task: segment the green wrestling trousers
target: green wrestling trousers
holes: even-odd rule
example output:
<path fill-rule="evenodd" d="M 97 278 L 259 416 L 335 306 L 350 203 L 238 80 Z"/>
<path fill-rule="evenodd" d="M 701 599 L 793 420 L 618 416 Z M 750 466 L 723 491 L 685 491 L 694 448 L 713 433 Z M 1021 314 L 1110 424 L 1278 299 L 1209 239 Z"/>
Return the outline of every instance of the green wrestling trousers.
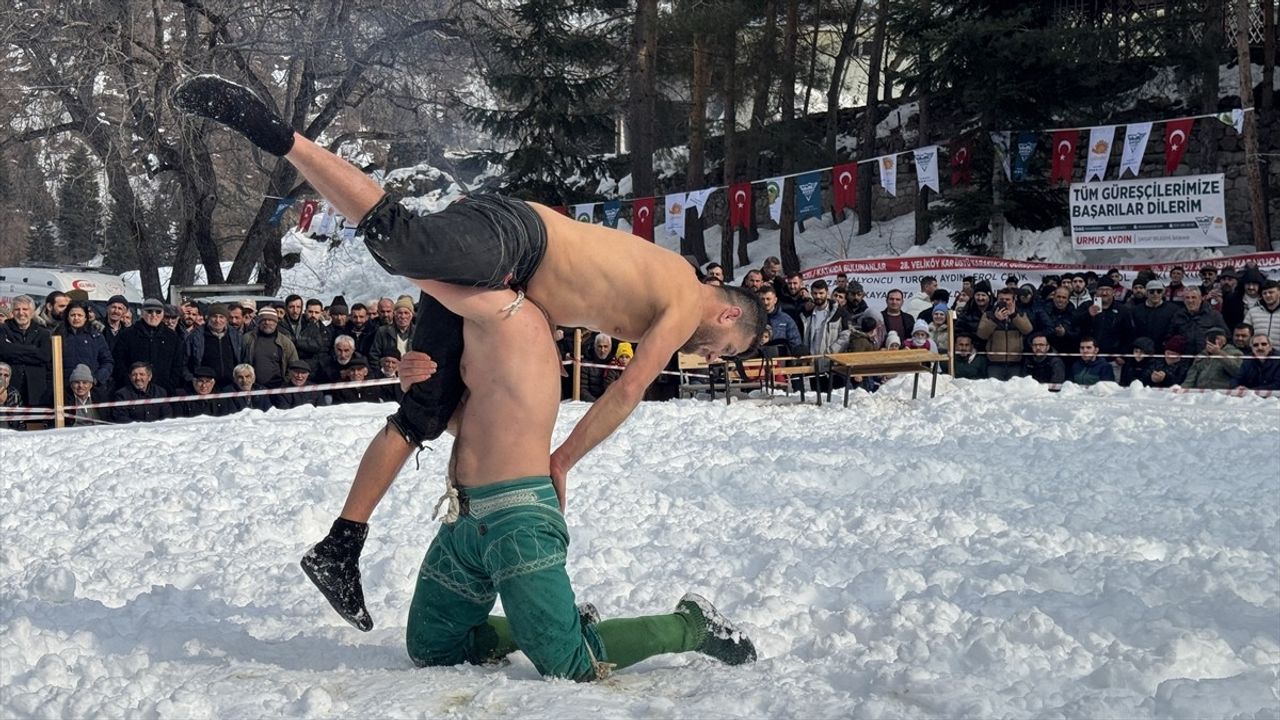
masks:
<path fill-rule="evenodd" d="M 603 677 L 610 667 L 623 668 L 658 654 L 693 650 L 699 637 L 687 615 L 677 614 L 610 620 L 590 625 L 582 623 L 564 565 L 569 538 L 549 477 L 539 476 L 512 480 L 480 488 L 458 489 L 464 500 L 464 512 L 455 523 L 442 525 L 422 563 L 408 619 L 407 646 L 410 657 L 419 667 L 493 662 L 518 649 L 524 652 L 543 676 L 589 681 Z M 489 615 L 499 595 L 507 617 Z"/>

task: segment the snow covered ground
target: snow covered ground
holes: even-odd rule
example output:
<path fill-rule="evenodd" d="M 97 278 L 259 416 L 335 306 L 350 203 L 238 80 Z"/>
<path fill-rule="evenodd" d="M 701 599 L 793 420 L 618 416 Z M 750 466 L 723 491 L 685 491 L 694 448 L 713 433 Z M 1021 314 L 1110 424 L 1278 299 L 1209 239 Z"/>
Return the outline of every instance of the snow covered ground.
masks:
<path fill-rule="evenodd" d="M 934 400 L 909 401 L 898 381 L 875 396 L 858 393 L 852 407 L 687 401 L 643 405 L 621 431 L 585 460 L 570 479 L 570 573 L 577 592 L 608 616 L 669 611 L 687 589 L 705 593 L 752 635 L 763 659 L 754 665 L 729 669 L 701 656 L 662 656 L 594 685 L 540 680 L 523 655 L 506 667 L 414 669 L 404 652 L 404 625 L 418 563 L 436 527 L 430 519 L 449 445 L 421 454 L 422 471 L 406 470 L 375 518 L 363 565 L 375 631 L 359 634 L 334 615 L 295 564 L 307 546 L 328 530 L 367 440 L 381 426 L 386 407 L 354 406 L 26 434 L 0 431 L 0 461 L 6 505 L 0 520 L 0 717 L 798 717 L 1277 718 L 1280 710 L 1280 401 L 1117 388 L 1052 394 L 1028 381 L 955 383 Z M 561 439 L 587 406 L 566 403 L 557 432 Z"/>

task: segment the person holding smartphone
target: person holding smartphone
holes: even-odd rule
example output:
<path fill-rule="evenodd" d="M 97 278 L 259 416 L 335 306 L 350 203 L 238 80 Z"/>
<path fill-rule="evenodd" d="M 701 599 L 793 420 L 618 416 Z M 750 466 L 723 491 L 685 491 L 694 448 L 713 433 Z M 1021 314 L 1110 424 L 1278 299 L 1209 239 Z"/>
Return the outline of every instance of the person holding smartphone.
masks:
<path fill-rule="evenodd" d="M 1016 307 L 1016 296 L 1013 289 L 1007 287 L 1000 290 L 992 307 L 980 318 L 977 331 L 979 337 L 987 343 L 986 348 L 988 360 L 988 377 L 1003 380 L 1022 375 L 1023 338 L 1034 330 L 1030 318 Z"/>

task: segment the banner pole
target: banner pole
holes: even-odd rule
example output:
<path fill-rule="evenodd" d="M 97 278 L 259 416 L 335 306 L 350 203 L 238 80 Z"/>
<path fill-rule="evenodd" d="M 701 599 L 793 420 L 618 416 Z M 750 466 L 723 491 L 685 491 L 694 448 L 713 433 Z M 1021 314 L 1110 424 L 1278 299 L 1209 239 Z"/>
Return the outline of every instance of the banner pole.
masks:
<path fill-rule="evenodd" d="M 954 379 L 955 375 L 955 327 L 954 322 L 956 313 L 952 310 L 948 310 L 947 315 L 948 349 L 948 363 L 949 373 Z"/>

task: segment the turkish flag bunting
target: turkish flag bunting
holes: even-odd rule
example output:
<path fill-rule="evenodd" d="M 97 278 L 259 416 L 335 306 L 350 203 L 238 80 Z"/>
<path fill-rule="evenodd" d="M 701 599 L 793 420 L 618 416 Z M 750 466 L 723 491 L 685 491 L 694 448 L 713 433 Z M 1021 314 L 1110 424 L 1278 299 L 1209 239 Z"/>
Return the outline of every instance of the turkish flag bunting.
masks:
<path fill-rule="evenodd" d="M 1166 122 L 1164 139 L 1166 162 L 1166 175 L 1172 175 L 1179 165 L 1186 150 L 1194 122 L 1194 118 L 1185 118 Z"/>
<path fill-rule="evenodd" d="M 1060 180 L 1070 185 L 1079 133 L 1076 129 L 1054 132 L 1052 140 L 1053 155 L 1050 185 L 1054 185 Z"/>
<path fill-rule="evenodd" d="M 833 206 L 834 212 L 838 217 L 844 208 L 856 209 L 856 196 L 858 172 L 857 162 L 833 166 L 832 172 Z"/>
<path fill-rule="evenodd" d="M 653 241 L 653 233 L 655 197 L 635 199 L 632 204 L 632 212 L 631 221 L 633 234 L 651 242 Z"/>
<path fill-rule="evenodd" d="M 304 202 L 301 212 L 298 224 L 298 229 L 303 232 L 307 232 L 310 228 L 311 222 L 314 216 L 318 206 L 318 201 L 314 200 L 309 200 Z"/>
<path fill-rule="evenodd" d="M 740 228 L 749 228 L 751 223 L 753 206 L 752 197 L 752 190 L 750 181 L 731 185 L 728 194 L 730 204 L 729 217 L 729 226 L 731 231 Z"/>
<path fill-rule="evenodd" d="M 952 186 L 966 185 L 971 183 L 971 150 L 968 140 L 958 140 L 952 143 L 950 150 L 951 182 Z"/>

